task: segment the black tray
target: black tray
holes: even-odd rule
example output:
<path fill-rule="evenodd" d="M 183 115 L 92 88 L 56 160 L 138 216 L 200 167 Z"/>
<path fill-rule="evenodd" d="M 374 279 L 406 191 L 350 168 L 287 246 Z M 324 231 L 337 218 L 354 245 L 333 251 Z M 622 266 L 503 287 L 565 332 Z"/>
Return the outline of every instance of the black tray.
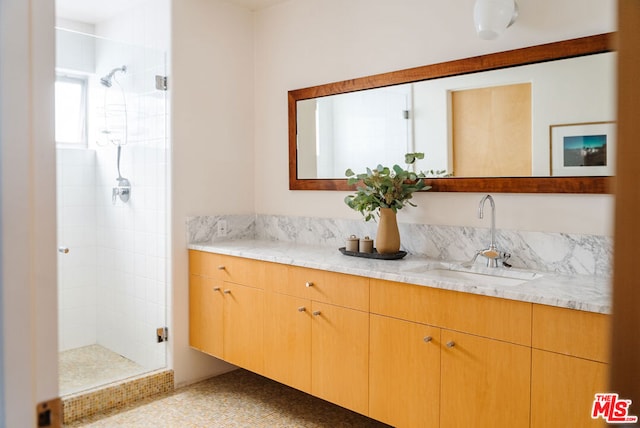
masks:
<path fill-rule="evenodd" d="M 372 253 L 356 252 L 346 250 L 346 247 L 342 247 L 338 249 L 342 254 L 350 256 L 366 258 L 388 260 L 396 260 L 401 259 L 407 255 L 407 252 L 403 251 L 400 251 L 396 253 L 388 254 L 384 254 L 378 253 L 376 249 L 374 248 Z"/>

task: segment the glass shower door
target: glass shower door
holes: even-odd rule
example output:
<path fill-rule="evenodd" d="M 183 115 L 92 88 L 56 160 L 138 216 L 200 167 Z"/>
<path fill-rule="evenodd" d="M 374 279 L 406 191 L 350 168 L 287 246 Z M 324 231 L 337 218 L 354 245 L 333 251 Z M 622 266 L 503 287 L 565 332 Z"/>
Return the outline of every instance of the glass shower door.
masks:
<path fill-rule="evenodd" d="M 166 366 L 166 344 L 158 334 L 166 327 L 167 311 L 167 145 L 166 126 L 167 106 L 166 91 L 156 89 L 156 76 L 166 75 L 166 52 L 57 28 L 57 73 L 60 79 L 78 79 L 85 82 L 85 94 L 79 111 L 84 111 L 84 141 L 75 145 L 59 141 L 57 147 L 58 188 L 59 284 L 59 316 L 60 394 L 64 395 L 161 368 Z M 56 92 L 56 102 L 63 97 L 62 92 Z"/>

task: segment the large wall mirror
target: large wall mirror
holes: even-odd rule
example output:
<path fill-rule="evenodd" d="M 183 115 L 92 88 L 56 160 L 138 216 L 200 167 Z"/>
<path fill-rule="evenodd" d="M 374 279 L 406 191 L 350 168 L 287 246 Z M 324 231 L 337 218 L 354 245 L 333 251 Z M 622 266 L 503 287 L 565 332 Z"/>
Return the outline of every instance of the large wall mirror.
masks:
<path fill-rule="evenodd" d="M 402 165 L 405 152 L 425 152 L 425 158 L 416 165 L 420 171 L 436 171 L 427 180 L 434 191 L 545 193 L 608 193 L 615 166 L 615 94 L 616 54 L 611 49 L 613 34 L 604 34 L 459 60 L 290 91 L 288 95 L 289 119 L 289 177 L 291 190 L 350 190 L 343 175 L 347 167 L 359 172 L 378 163 Z"/>

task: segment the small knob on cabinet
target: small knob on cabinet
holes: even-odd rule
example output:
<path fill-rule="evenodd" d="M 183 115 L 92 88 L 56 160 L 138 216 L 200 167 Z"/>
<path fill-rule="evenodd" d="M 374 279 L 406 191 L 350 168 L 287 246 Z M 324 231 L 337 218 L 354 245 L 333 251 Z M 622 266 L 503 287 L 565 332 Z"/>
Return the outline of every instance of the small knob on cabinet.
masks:
<path fill-rule="evenodd" d="M 231 290 L 227 289 L 223 291 L 225 295 L 226 294 L 231 294 Z"/>
<path fill-rule="evenodd" d="M 314 311 L 313 314 L 315 316 L 319 316 L 321 313 L 321 311 L 317 310 L 319 311 Z"/>
<path fill-rule="evenodd" d="M 214 286 L 213 291 L 220 291 L 221 288 L 219 287 L 215 287 Z"/>
<path fill-rule="evenodd" d="M 453 348 L 455 346 L 455 342 L 454 341 L 450 341 L 445 345 L 449 348 Z"/>
<path fill-rule="evenodd" d="M 427 343 L 432 341 L 432 337 L 430 336 L 425 336 L 423 340 Z"/>
<path fill-rule="evenodd" d="M 312 287 L 314 285 L 313 282 L 309 281 L 308 280 L 305 284 L 306 287 L 309 288 L 307 287 Z"/>
<path fill-rule="evenodd" d="M 225 270 L 225 266 L 224 265 L 220 265 L 216 268 L 219 270 Z"/>

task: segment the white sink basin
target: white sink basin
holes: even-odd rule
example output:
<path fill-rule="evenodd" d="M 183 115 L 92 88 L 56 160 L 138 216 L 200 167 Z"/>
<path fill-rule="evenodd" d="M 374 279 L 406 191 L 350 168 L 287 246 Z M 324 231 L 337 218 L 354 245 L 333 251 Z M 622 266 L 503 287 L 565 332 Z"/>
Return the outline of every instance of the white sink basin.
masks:
<path fill-rule="evenodd" d="M 467 282 L 472 282 L 479 285 L 496 286 L 514 286 L 522 284 L 534 279 L 541 277 L 542 275 L 534 272 L 518 271 L 504 269 L 494 272 L 488 269 L 482 271 L 462 270 L 454 268 L 447 268 L 428 266 L 423 266 L 418 268 L 408 269 L 409 272 L 424 273 L 437 278 L 441 278 L 444 280 L 457 280 Z"/>

